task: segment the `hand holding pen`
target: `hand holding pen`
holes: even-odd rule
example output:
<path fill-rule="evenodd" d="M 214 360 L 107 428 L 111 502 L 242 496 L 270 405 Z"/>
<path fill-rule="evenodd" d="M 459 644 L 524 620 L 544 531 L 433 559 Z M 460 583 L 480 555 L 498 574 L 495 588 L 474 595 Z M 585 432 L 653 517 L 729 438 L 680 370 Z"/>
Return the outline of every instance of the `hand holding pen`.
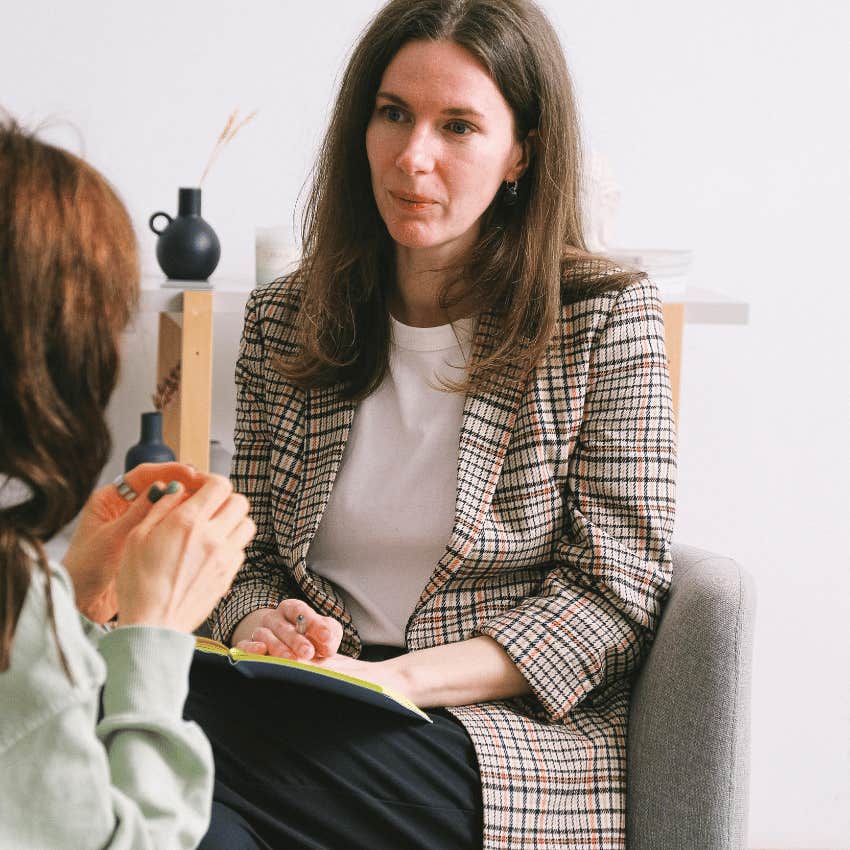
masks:
<path fill-rule="evenodd" d="M 243 619 L 234 633 L 234 645 L 243 651 L 305 661 L 315 661 L 334 655 L 339 649 L 343 632 L 341 624 L 335 618 L 320 615 L 305 602 L 294 599 L 285 599 L 274 609 L 265 609 L 254 612 Z"/>

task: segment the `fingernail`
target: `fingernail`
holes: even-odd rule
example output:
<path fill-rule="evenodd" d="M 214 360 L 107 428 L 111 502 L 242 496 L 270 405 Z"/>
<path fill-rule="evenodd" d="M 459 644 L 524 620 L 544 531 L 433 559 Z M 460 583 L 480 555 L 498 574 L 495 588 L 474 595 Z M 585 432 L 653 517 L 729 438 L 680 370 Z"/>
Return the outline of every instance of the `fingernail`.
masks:
<path fill-rule="evenodd" d="M 164 491 L 157 485 L 153 484 L 149 490 L 147 496 L 150 502 L 155 503 L 164 495 Z"/>
<path fill-rule="evenodd" d="M 178 492 L 180 486 L 178 481 L 174 480 L 168 483 L 168 485 L 165 490 L 165 494 L 173 494 Z"/>

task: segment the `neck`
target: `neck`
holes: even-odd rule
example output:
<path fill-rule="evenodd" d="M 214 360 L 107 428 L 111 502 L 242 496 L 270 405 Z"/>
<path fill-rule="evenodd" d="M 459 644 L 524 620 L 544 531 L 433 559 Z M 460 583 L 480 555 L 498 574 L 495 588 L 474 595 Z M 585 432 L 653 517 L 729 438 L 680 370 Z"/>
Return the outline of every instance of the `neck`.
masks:
<path fill-rule="evenodd" d="M 390 299 L 390 311 L 397 320 L 408 325 L 418 327 L 430 327 L 442 325 L 470 315 L 475 309 L 474 300 L 467 294 L 461 300 L 445 308 L 440 305 L 440 294 L 457 273 L 457 254 L 453 257 L 446 252 L 434 251 L 414 251 L 403 246 L 396 246 L 395 288 Z"/>

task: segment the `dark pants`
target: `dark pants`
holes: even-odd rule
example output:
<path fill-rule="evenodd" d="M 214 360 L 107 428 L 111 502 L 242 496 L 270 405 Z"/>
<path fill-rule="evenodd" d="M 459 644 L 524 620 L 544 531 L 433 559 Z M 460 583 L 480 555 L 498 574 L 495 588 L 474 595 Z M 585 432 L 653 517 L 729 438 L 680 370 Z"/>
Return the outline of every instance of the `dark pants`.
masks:
<path fill-rule="evenodd" d="M 214 748 L 216 775 L 212 822 L 200 850 L 252 850 L 256 848 L 328 850 L 438 850 L 476 850 L 482 846 L 482 811 L 481 788 L 473 746 L 463 727 L 446 712 L 429 711 L 433 724 L 418 723 L 344 698 L 330 696 L 306 688 L 244 678 L 231 670 L 196 664 L 191 672 L 191 690 L 185 713 L 204 729 Z"/>

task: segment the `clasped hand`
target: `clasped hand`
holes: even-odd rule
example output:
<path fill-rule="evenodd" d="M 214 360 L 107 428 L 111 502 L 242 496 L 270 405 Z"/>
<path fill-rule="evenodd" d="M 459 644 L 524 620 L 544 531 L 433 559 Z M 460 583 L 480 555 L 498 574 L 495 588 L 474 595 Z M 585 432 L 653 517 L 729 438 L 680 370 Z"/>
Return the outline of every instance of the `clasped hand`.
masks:
<path fill-rule="evenodd" d="M 305 602 L 295 599 L 285 599 L 275 608 L 258 611 L 243 620 L 234 636 L 237 648 L 256 654 L 267 654 L 279 657 L 316 663 L 337 653 L 343 634 L 342 625 L 332 617 L 320 615 Z M 299 616 L 302 626 L 299 634 Z"/>
<path fill-rule="evenodd" d="M 306 662 L 378 684 L 399 693 L 406 693 L 409 685 L 403 674 L 402 658 L 378 662 L 362 661 L 338 652 L 343 634 L 342 625 L 332 617 L 320 615 L 305 602 L 295 599 L 285 599 L 275 608 L 256 611 L 241 621 L 234 634 L 235 646 L 246 652 Z M 298 632 L 300 614 L 303 634 Z"/>
<path fill-rule="evenodd" d="M 233 493 L 230 482 L 221 476 L 202 474 L 180 463 L 142 464 L 126 474 L 125 479 L 139 495 L 133 502 L 124 501 L 113 484 L 96 490 L 85 506 L 63 562 L 73 581 L 79 610 L 95 622 L 105 622 L 118 613 L 119 625 L 144 624 L 191 631 L 199 626 L 230 585 L 244 558 L 244 549 L 256 533 L 253 521 L 248 516 L 249 503 L 243 496 Z M 147 496 L 152 485 L 165 494 L 154 503 Z"/>

